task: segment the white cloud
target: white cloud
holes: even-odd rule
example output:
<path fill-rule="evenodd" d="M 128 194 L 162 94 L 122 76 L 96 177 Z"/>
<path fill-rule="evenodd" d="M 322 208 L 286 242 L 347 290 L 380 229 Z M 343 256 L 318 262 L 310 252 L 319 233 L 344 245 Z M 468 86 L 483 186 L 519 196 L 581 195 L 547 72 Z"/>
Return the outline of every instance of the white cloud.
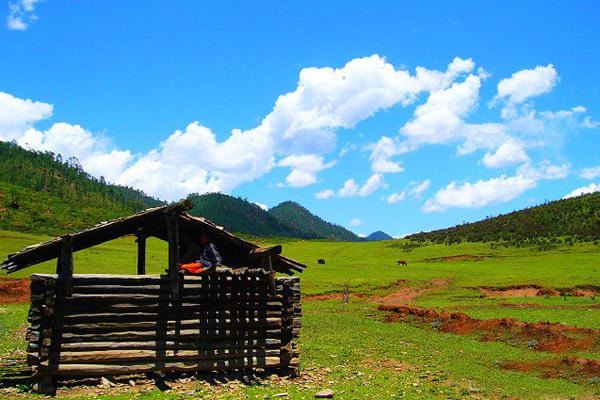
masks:
<path fill-rule="evenodd" d="M 491 153 L 489 152 L 485 154 L 482 161 L 485 166 L 489 168 L 493 168 L 504 167 L 528 161 L 529 158 L 521 143 L 515 140 L 508 140 L 496 149 L 495 153 Z"/>
<path fill-rule="evenodd" d="M 429 189 L 429 188 L 431 184 L 430 180 L 425 180 L 418 184 L 411 189 L 410 189 L 409 193 L 415 196 L 417 196 Z"/>
<path fill-rule="evenodd" d="M 533 166 L 530 162 L 524 164 L 518 168 L 517 173 L 528 178 L 536 180 L 553 180 L 566 178 L 569 174 L 571 165 L 567 163 L 566 164 L 558 165 L 551 164 L 548 160 L 545 160 Z"/>
<path fill-rule="evenodd" d="M 551 63 L 546 66 L 538 66 L 532 69 L 525 69 L 512 74 L 510 78 L 502 79 L 497 86 L 497 94 L 494 101 L 505 100 L 507 104 L 506 108 L 503 112 L 505 116 L 510 116 L 511 108 L 516 105 L 522 103 L 531 98 L 550 92 L 558 82 L 559 78 L 557 72 Z"/>
<path fill-rule="evenodd" d="M 390 158 L 398 154 L 397 146 L 391 138 L 384 136 L 379 139 L 377 143 L 372 146 L 372 152 L 369 159 L 371 162 L 371 168 L 373 172 L 380 173 L 395 173 L 402 172 L 404 169 L 400 163 L 390 160 Z"/>
<path fill-rule="evenodd" d="M 0 140 L 7 141 L 18 139 L 30 128 L 36 123 L 51 116 L 53 111 L 53 105 L 41 102 L 18 98 L 10 94 L 4 92 L 0 92 Z"/>
<path fill-rule="evenodd" d="M 386 199 L 387 203 L 392 204 L 394 204 L 403 201 L 406 197 L 406 192 L 404 191 L 401 192 L 393 193 L 387 196 Z"/>
<path fill-rule="evenodd" d="M 593 179 L 599 176 L 600 176 L 600 165 L 598 166 L 590 167 L 582 169 L 579 176 L 585 179 Z"/>
<path fill-rule="evenodd" d="M 431 184 L 431 180 L 425 180 L 419 183 L 415 182 L 411 182 L 406 189 L 400 192 L 390 194 L 386 198 L 387 203 L 394 204 L 400 202 L 404 200 L 409 196 L 417 198 L 423 193 L 428 190 Z"/>
<path fill-rule="evenodd" d="M 362 197 L 365 197 L 370 195 L 376 191 L 381 188 L 386 187 L 386 183 L 385 182 L 382 174 L 375 173 L 370 176 L 365 183 L 360 189 L 358 195 Z"/>
<path fill-rule="evenodd" d="M 587 128 L 594 129 L 600 127 L 600 121 L 596 121 L 592 120 L 590 116 L 585 116 L 582 123 L 582 127 Z"/>
<path fill-rule="evenodd" d="M 576 189 L 572 191 L 568 194 L 563 197 L 564 199 L 576 197 L 582 195 L 591 193 L 598 192 L 600 191 L 600 184 L 598 184 L 592 183 L 592 184 L 582 187 Z"/>
<path fill-rule="evenodd" d="M 251 181 L 269 171 L 273 167 L 274 162 L 271 143 L 255 131 L 234 131 L 224 142 L 217 142 L 214 132 L 194 121 L 183 131 L 177 131 L 170 136 L 155 149 L 139 158 L 121 174 L 116 183 L 142 188 L 147 192 L 168 200 L 173 200 L 183 197 L 190 192 L 213 192 L 222 191 L 226 192 L 243 183 Z"/>
<path fill-rule="evenodd" d="M 423 212 L 440 212 L 452 207 L 465 208 L 479 208 L 489 204 L 504 202 L 510 201 L 536 185 L 536 180 L 520 175 L 509 177 L 503 175 L 499 177 L 486 180 L 479 180 L 474 183 L 457 184 L 456 182 L 452 182 L 444 188 L 438 191 L 433 198 L 426 201 L 422 208 Z"/>
<path fill-rule="evenodd" d="M 328 199 L 334 196 L 335 194 L 336 193 L 332 190 L 330 189 L 325 189 L 315 193 L 315 197 L 318 199 Z"/>
<path fill-rule="evenodd" d="M 364 197 L 368 196 L 372 194 L 379 189 L 387 186 L 384 179 L 383 174 L 376 173 L 372 174 L 362 186 L 358 185 L 354 179 L 348 179 L 344 184 L 342 188 L 338 190 L 338 197 L 353 197 L 357 196 Z"/>
<path fill-rule="evenodd" d="M 253 181 L 277 167 L 290 169 L 282 185 L 301 187 L 318 182 L 318 173 L 334 164 L 323 160 L 335 148 L 337 129 L 349 129 L 378 112 L 396 105 L 407 106 L 419 101 L 419 95 L 426 94 L 428 98 L 415 109 L 413 118 L 401 128 L 397 138 L 383 137 L 371 146 L 370 164 L 373 174 L 362 186 L 350 178 L 338 192 L 341 197 L 368 196 L 385 185 L 383 174 L 401 172 L 404 166 L 393 157 L 426 144 L 458 142 L 458 155 L 485 149 L 484 163 L 491 165 L 506 164 L 522 157 L 508 157 L 504 144 L 512 140 L 522 144 L 522 151 L 549 140 L 548 124 L 577 119 L 580 126 L 597 124 L 587 116 L 584 106 L 573 107 L 569 110 L 536 114 L 535 110 L 520 109 L 514 118 L 500 122 L 467 123 L 466 118 L 478 105 L 480 87 L 487 74 L 480 69 L 474 74 L 475 64 L 471 59 L 456 58 L 442 71 L 417 67 L 414 73 L 394 66 L 378 55 L 353 59 L 340 68 L 321 67 L 301 69 L 296 89 L 278 97 L 272 110 L 256 127 L 246 130 L 234 129 L 220 142 L 211 130 L 194 121 L 183 130 L 176 130 L 157 146 L 145 154 L 133 154 L 128 150 L 115 148 L 107 137 L 95 134 L 78 125 L 60 122 L 54 124 L 47 130 L 36 130 L 35 124 L 52 116 L 52 105 L 18 98 L 0 91 L 0 140 L 16 140 L 23 146 L 62 153 L 65 158 L 76 155 L 85 169 L 96 176 L 103 175 L 110 181 L 135 187 L 167 200 L 175 200 L 193 192 L 230 191 L 242 184 Z M 517 88 L 504 83 L 497 100 L 514 103 L 551 89 L 557 79 L 557 74 L 551 86 L 534 85 L 523 94 Z M 319 199 L 335 196 L 334 190 L 326 189 L 314 195 Z M 356 149 L 356 144 L 342 148 L 339 156 Z M 524 80 L 522 70 L 506 80 Z M 534 136 L 526 140 L 520 136 Z"/>
<path fill-rule="evenodd" d="M 349 221 L 349 226 L 353 227 L 357 227 L 363 224 L 361 220 L 357 218 L 354 218 Z"/>
<path fill-rule="evenodd" d="M 354 179 L 350 179 L 346 180 L 343 186 L 338 192 L 338 196 L 341 197 L 352 197 L 357 196 L 360 190 L 360 186 L 356 183 Z"/>
<path fill-rule="evenodd" d="M 403 126 L 400 131 L 402 135 L 406 137 L 411 145 L 448 143 L 463 138 L 465 133 L 462 129 L 464 125 L 464 119 L 477 103 L 481 81 L 480 77 L 470 74 L 461 82 L 453 83 L 450 87 L 431 93 L 425 103 L 417 107 L 414 113 L 414 118 Z"/>
<path fill-rule="evenodd" d="M 37 20 L 37 15 L 34 13 L 36 4 L 41 0 L 15 0 L 13 1 L 9 1 L 8 5 L 9 9 L 9 13 L 6 22 L 7 29 L 24 31 L 28 29 L 31 23 Z"/>
<path fill-rule="evenodd" d="M 325 169 L 332 167 L 335 163 L 335 160 L 325 164 L 322 156 L 311 154 L 307 154 L 305 155 L 291 155 L 279 161 L 277 165 L 281 167 L 291 167 L 292 169 L 290 173 L 285 180 L 285 184 L 280 184 L 281 186 L 302 187 L 315 183 L 317 179 L 316 173 Z"/>

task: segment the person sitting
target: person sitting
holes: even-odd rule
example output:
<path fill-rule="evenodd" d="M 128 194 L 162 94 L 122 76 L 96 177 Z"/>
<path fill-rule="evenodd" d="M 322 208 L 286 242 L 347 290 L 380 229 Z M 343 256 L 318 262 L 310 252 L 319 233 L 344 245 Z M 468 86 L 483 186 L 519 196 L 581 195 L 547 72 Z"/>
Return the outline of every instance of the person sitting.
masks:
<path fill-rule="evenodd" d="M 217 267 L 221 265 L 222 259 L 217 248 L 210 240 L 205 232 L 201 232 L 200 239 L 201 250 L 199 259 L 194 262 L 180 265 L 180 271 L 185 274 L 199 274 L 206 271 L 214 271 Z"/>

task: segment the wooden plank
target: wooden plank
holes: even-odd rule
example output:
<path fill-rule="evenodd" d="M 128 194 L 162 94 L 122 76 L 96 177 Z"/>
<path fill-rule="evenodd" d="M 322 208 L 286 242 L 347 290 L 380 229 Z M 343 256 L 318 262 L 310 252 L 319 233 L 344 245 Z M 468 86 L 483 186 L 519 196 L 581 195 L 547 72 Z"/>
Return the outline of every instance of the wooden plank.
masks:
<path fill-rule="evenodd" d="M 73 352 L 80 351 L 123 350 L 151 350 L 156 351 L 160 348 L 167 350 L 187 350 L 210 349 L 245 348 L 267 348 L 265 349 L 279 348 L 281 344 L 281 340 L 276 338 L 238 339 L 217 339 L 208 340 L 196 340 L 189 342 L 177 342 L 172 340 L 168 340 L 160 342 L 154 341 L 148 341 L 128 342 L 124 341 L 110 342 L 83 342 L 63 343 L 61 347 L 61 351 L 69 351 Z"/>
<path fill-rule="evenodd" d="M 137 242 L 137 275 L 145 275 L 146 271 L 146 236 L 145 236 L 142 228 L 138 229 Z"/>
<path fill-rule="evenodd" d="M 166 215 L 168 239 L 168 266 L 171 297 L 172 302 L 179 302 L 180 294 L 179 288 L 180 284 L 180 275 L 178 270 L 179 266 L 179 238 L 178 219 L 178 215 L 174 213 L 168 213 Z"/>
<path fill-rule="evenodd" d="M 88 322 L 89 323 L 112 322 L 116 323 L 144 321 L 156 321 L 161 320 L 170 321 L 181 320 L 179 321 L 196 320 L 208 318 L 226 318 L 233 317 L 238 318 L 242 317 L 251 318 L 274 318 L 283 316 L 281 310 L 251 310 L 229 309 L 223 309 L 218 311 L 197 311 L 179 312 L 163 315 L 159 313 L 133 312 L 111 313 L 102 312 L 96 313 L 71 314 L 64 317 L 65 324 L 82 323 Z"/>
<path fill-rule="evenodd" d="M 282 250 L 282 246 L 280 245 L 274 245 L 276 246 L 263 247 L 259 247 L 254 249 L 250 251 L 249 256 L 250 258 L 267 256 L 272 255 L 277 255 L 281 254 Z"/>
<path fill-rule="evenodd" d="M 263 349 L 259 348 L 249 349 L 240 348 L 242 349 L 207 349 L 185 350 L 167 350 L 164 355 L 157 357 L 156 351 L 152 350 L 129 350 L 107 351 L 62 352 L 59 354 L 59 364 L 69 363 L 80 364 L 90 363 L 95 364 L 136 362 L 140 363 L 149 362 L 168 362 L 189 361 L 212 360 L 224 360 L 233 358 L 248 357 L 255 357 L 278 356 L 278 349 Z"/>
<path fill-rule="evenodd" d="M 89 314 L 115 312 L 158 312 L 164 315 L 168 315 L 178 312 L 194 312 L 199 310 L 214 311 L 238 309 L 243 310 L 281 310 L 281 302 L 277 301 L 242 302 L 234 301 L 224 301 L 219 303 L 207 304 L 202 304 L 201 307 L 196 303 L 183 302 L 182 304 L 175 306 L 163 303 L 153 302 L 155 303 L 137 303 L 133 302 L 127 303 L 107 304 L 105 303 L 100 306 L 96 303 L 85 303 L 75 301 L 63 303 L 60 305 L 67 315 L 72 314 L 80 314 L 84 313 Z"/>
<path fill-rule="evenodd" d="M 204 330 L 200 332 L 192 329 L 193 330 L 182 330 L 178 332 L 174 330 L 166 330 L 161 332 L 145 331 L 133 331 L 95 334 L 82 334 L 66 333 L 62 335 L 62 343 L 83 342 L 127 341 L 144 341 L 161 339 L 172 340 L 176 337 L 178 341 L 210 340 L 220 338 L 225 339 L 230 339 L 247 338 L 256 339 L 279 338 L 281 334 L 281 330 L 266 330 L 262 329 L 256 330 L 250 330 L 246 329 L 242 330 L 225 330 Z"/>
<path fill-rule="evenodd" d="M 92 324 L 69 324 L 65 323 L 62 328 L 63 333 L 76 333 L 80 334 L 105 333 L 113 333 L 127 331 L 155 331 L 161 326 L 167 329 L 176 329 L 176 326 L 199 331 L 207 330 L 230 329 L 275 329 L 281 327 L 282 322 L 282 318 L 247 318 L 245 319 L 207 319 L 192 321 L 184 321 L 178 320 L 171 322 L 156 321 L 123 323 L 103 322 Z"/>
<path fill-rule="evenodd" d="M 274 368 L 280 366 L 280 361 L 279 357 L 250 357 L 243 358 L 207 361 L 197 361 L 173 363 L 117 364 L 62 364 L 52 369 L 45 370 L 44 373 L 51 373 L 57 376 L 91 376 L 112 375 L 167 371 L 180 372 L 195 371 L 229 370 L 233 369 L 258 367 L 267 368 Z"/>
<path fill-rule="evenodd" d="M 73 291 L 73 239 L 71 235 L 64 235 L 61 240 L 61 244 L 59 262 L 58 272 L 59 280 L 62 286 L 65 296 L 70 296 Z"/>

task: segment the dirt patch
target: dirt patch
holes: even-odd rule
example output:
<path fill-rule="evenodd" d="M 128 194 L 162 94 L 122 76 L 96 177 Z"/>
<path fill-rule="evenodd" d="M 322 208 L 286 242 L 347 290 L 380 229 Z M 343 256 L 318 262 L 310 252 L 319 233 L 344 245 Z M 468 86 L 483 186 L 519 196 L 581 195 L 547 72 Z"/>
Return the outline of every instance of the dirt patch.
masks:
<path fill-rule="evenodd" d="M 177 398 L 209 398 L 213 399 L 228 398 L 246 398 L 243 392 L 248 385 L 257 385 L 282 389 L 289 387 L 299 387 L 303 389 L 316 391 L 333 383 L 328 376 L 331 370 L 315 367 L 305 367 L 295 376 L 281 376 L 269 371 L 244 371 L 224 373 L 174 374 L 168 374 L 164 380 L 156 381 L 140 375 L 124 375 L 109 377 L 110 386 L 102 385 L 101 378 L 84 378 L 59 381 L 57 396 L 61 398 L 100 397 L 107 397 L 121 395 L 130 398 L 141 396 L 150 397 L 159 390 Z M 32 393 L 28 391 L 20 391 L 18 387 L 0 388 L 0 398 L 10 397 L 28 399 L 32 398 Z"/>
<path fill-rule="evenodd" d="M 546 378 L 559 378 L 568 379 L 577 382 L 584 380 L 596 380 L 600 379 L 600 360 L 593 360 L 576 357 L 566 357 L 551 360 L 527 362 L 509 361 L 500 363 L 500 367 L 504 369 L 516 370 L 523 372 L 536 372 Z"/>
<path fill-rule="evenodd" d="M 309 301 L 315 301 L 338 300 L 343 300 L 347 298 L 350 299 L 354 298 L 355 299 L 362 299 L 368 297 L 367 295 L 360 293 L 352 293 L 336 292 L 332 292 L 332 293 L 305 295 L 302 296 L 302 300 Z"/>
<path fill-rule="evenodd" d="M 382 297 L 374 297 L 370 300 L 383 305 L 398 305 L 407 304 L 414 300 L 417 297 L 429 292 L 446 288 L 450 285 L 450 281 L 447 279 L 437 279 L 430 282 L 424 287 L 410 286 L 406 286 L 406 281 L 399 281 L 397 284 L 398 289 L 387 295 Z"/>
<path fill-rule="evenodd" d="M 438 312 L 432 309 L 410 306 L 386 305 L 379 305 L 379 310 L 391 312 L 387 318 L 387 322 L 412 322 L 423 325 L 427 324 L 441 331 L 465 335 L 471 334 L 479 335 L 480 339 L 486 341 L 499 341 L 522 345 L 538 350 L 559 353 L 571 351 L 589 350 L 600 347 L 600 330 L 582 328 L 556 323 L 539 322 L 535 323 L 530 323 L 508 318 L 485 320 L 476 319 L 462 313 Z"/>
<path fill-rule="evenodd" d="M 428 258 L 422 261 L 429 262 L 449 262 L 470 261 L 482 261 L 488 258 L 491 258 L 491 256 L 484 255 L 464 254 L 459 255 L 447 256 L 442 257 Z"/>
<path fill-rule="evenodd" d="M 20 279 L 16 279 L 0 278 L 0 304 L 17 303 L 24 303 L 29 301 L 30 297 L 30 284 L 29 279 L 25 278 Z"/>
<path fill-rule="evenodd" d="M 548 296 L 563 296 L 586 297 L 594 297 L 600 294 L 600 286 L 586 285 L 581 285 L 568 288 L 547 288 L 537 285 L 511 285 L 513 286 L 499 287 L 482 286 L 478 288 L 481 292 L 483 294 L 489 297 L 525 297 Z"/>

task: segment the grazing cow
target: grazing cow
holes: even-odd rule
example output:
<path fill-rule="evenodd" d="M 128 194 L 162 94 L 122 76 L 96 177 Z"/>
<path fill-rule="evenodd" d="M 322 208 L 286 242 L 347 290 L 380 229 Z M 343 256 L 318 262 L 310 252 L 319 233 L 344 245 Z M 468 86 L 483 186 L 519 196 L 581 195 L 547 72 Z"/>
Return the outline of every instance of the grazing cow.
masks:
<path fill-rule="evenodd" d="M 398 266 L 403 265 L 408 265 L 407 261 L 405 260 L 398 260 L 397 263 Z"/>
<path fill-rule="evenodd" d="M 323 259 L 318 259 L 317 262 L 319 264 L 325 264 L 325 260 Z"/>

